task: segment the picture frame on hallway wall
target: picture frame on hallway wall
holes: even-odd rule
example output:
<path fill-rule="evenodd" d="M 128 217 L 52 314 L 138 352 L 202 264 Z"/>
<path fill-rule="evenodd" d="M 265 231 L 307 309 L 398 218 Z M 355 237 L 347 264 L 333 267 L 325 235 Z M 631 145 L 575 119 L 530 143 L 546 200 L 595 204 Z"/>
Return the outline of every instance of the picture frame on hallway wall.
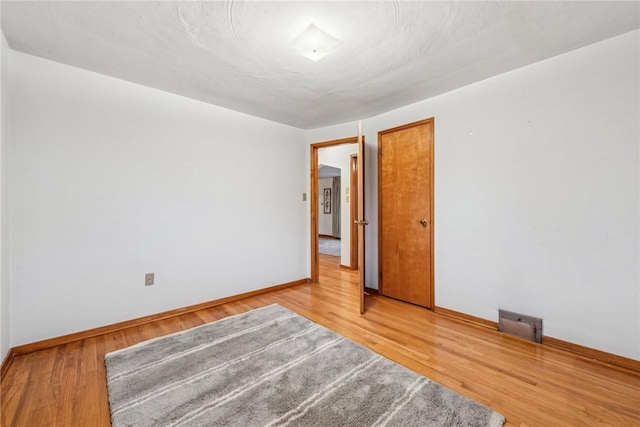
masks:
<path fill-rule="evenodd" d="M 324 188 L 323 211 L 324 214 L 330 214 L 331 212 L 331 188 Z"/>

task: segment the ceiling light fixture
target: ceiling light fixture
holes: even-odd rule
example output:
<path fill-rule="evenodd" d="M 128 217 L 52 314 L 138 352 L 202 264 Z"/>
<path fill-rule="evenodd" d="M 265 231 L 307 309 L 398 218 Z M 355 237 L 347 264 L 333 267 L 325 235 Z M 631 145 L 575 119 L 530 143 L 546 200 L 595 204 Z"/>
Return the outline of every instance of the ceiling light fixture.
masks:
<path fill-rule="evenodd" d="M 337 48 L 342 44 L 342 42 L 311 23 L 303 32 L 290 43 L 291 47 L 300 54 L 316 62 L 318 61 Z"/>

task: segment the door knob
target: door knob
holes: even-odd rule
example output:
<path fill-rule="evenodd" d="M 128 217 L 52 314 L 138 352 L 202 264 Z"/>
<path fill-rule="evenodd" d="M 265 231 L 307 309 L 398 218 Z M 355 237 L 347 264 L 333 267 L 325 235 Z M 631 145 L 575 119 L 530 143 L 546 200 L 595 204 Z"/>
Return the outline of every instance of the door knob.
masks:
<path fill-rule="evenodd" d="M 428 223 L 428 220 L 424 218 L 423 218 L 419 221 L 420 223 L 423 227 L 427 227 Z"/>
<path fill-rule="evenodd" d="M 368 220 L 354 220 L 354 223 L 357 225 L 362 226 L 370 224 Z"/>

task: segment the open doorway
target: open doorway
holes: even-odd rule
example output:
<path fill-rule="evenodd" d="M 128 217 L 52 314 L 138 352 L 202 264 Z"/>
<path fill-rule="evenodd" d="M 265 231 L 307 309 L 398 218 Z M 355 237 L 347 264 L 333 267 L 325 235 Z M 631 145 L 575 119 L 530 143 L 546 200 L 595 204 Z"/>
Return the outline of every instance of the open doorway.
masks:
<path fill-rule="evenodd" d="M 352 218 L 351 200 L 353 195 L 351 179 L 352 157 L 358 153 L 358 144 L 356 142 L 319 148 L 317 153 L 318 173 L 317 185 L 318 209 L 317 215 L 318 235 L 318 250 L 320 254 L 339 257 L 337 264 L 341 269 L 358 269 L 356 256 L 356 263 L 352 264 L 352 242 L 351 237 L 352 229 L 351 225 L 356 218 Z"/>
<path fill-rule="evenodd" d="M 341 241 L 342 237 L 341 231 L 342 225 L 342 206 L 345 201 L 342 194 L 341 176 L 342 172 L 341 168 L 320 163 L 318 169 L 318 195 L 319 199 L 318 208 L 318 251 L 322 255 L 341 257 L 342 249 Z M 328 157 L 323 149 L 319 154 L 319 162 Z M 328 148 L 324 150 L 330 150 L 333 148 Z M 347 188 L 347 193 L 351 190 Z"/>
<path fill-rule="evenodd" d="M 311 144 L 311 168 L 311 282 L 319 282 L 320 260 L 323 259 L 323 270 L 329 263 L 335 270 L 351 270 L 355 273 L 364 262 L 358 255 L 360 250 L 360 239 L 363 233 L 356 227 L 355 231 L 357 244 L 354 245 L 351 236 L 354 231 L 352 224 L 357 221 L 361 209 L 359 203 L 357 209 L 351 209 L 352 201 L 358 204 L 358 197 L 351 197 L 358 189 L 354 182 L 353 173 L 357 172 L 357 167 L 354 171 L 354 159 L 358 159 L 361 148 L 357 137 Z M 358 177 L 355 183 L 362 178 Z"/>

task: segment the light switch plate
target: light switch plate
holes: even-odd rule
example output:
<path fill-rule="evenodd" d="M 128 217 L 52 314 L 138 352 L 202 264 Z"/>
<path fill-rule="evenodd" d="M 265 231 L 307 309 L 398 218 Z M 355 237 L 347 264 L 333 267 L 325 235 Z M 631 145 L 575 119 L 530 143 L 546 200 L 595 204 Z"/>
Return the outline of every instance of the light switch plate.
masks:
<path fill-rule="evenodd" d="M 154 273 L 149 273 L 145 274 L 145 286 L 149 286 L 154 285 Z"/>

